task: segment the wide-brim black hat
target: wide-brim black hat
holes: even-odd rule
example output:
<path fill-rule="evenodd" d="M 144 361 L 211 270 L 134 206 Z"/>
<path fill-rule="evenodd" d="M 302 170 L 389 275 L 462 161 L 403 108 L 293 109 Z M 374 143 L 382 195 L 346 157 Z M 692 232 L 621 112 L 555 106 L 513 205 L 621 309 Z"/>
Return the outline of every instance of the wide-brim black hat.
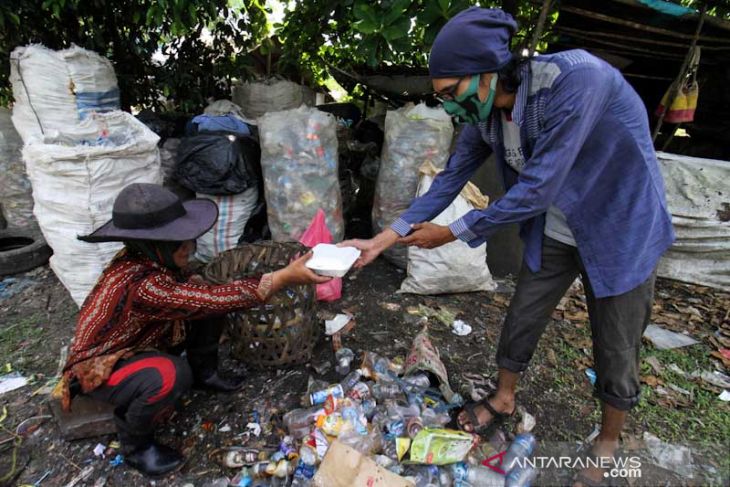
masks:
<path fill-rule="evenodd" d="M 111 220 L 87 236 L 78 236 L 78 239 L 87 242 L 103 242 L 137 240 L 183 241 L 196 239 L 212 228 L 218 217 L 218 207 L 214 202 L 206 199 L 195 199 L 183 202 L 171 191 L 159 185 L 154 184 L 136 183 L 128 186 L 122 190 L 115 200 Z"/>

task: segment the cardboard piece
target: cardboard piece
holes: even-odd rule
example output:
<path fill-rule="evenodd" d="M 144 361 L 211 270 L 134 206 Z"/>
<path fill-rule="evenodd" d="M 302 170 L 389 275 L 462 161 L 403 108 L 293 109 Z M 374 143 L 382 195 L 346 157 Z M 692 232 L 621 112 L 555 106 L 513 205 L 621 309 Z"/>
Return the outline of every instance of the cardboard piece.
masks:
<path fill-rule="evenodd" d="M 380 467 L 371 459 L 338 441 L 334 441 L 330 447 L 312 481 L 312 487 L 414 487 L 413 483 L 402 477 Z"/>

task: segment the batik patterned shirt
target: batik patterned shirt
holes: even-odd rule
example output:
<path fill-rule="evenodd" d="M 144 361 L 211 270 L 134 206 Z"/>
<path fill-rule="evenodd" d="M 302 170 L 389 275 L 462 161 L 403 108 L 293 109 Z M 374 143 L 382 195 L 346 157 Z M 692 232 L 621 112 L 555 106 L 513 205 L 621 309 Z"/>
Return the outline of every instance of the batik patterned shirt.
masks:
<path fill-rule="evenodd" d="M 106 269 L 81 308 L 74 338 L 57 395 L 61 396 L 64 408 L 68 409 L 70 402 L 69 384 L 74 377 L 78 380 L 84 393 L 94 390 L 107 380 L 117 362 L 143 350 L 162 349 L 178 344 L 184 339 L 184 322 L 197 320 L 256 305 L 266 298 L 259 291 L 259 279 L 236 280 L 224 285 L 211 285 L 181 280 L 174 272 L 144 257 L 134 256 L 123 252 Z"/>

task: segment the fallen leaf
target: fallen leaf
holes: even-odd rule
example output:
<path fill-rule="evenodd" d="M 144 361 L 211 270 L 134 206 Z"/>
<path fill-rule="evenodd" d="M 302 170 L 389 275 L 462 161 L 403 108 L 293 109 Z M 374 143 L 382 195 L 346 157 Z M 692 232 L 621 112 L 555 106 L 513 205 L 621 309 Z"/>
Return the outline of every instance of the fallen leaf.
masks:
<path fill-rule="evenodd" d="M 640 377 L 641 382 L 646 384 L 650 386 L 651 387 L 655 387 L 660 384 L 663 384 L 663 381 L 657 377 L 653 375 L 646 375 Z"/>
<path fill-rule="evenodd" d="M 655 374 L 659 375 L 662 373 L 663 369 L 662 365 L 656 357 L 652 356 L 645 359 L 645 361 L 653 370 Z"/>
<path fill-rule="evenodd" d="M 548 349 L 547 354 L 547 360 L 549 364 L 554 366 L 557 365 L 558 361 L 557 357 L 553 349 Z"/>

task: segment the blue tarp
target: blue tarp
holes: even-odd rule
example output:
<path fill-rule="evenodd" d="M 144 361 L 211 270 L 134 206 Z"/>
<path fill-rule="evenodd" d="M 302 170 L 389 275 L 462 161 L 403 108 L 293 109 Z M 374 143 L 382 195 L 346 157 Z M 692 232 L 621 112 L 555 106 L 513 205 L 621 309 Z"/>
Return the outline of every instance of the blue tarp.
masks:
<path fill-rule="evenodd" d="M 218 116 L 202 114 L 195 117 L 189 122 L 186 128 L 187 135 L 191 135 L 209 133 L 220 133 L 222 132 L 234 134 L 238 136 L 250 136 L 251 132 L 249 126 L 239 118 L 231 114 Z"/>
<path fill-rule="evenodd" d="M 673 16 L 680 17 L 685 15 L 689 15 L 697 13 L 697 11 L 693 9 L 671 2 L 663 0 L 638 0 L 639 2 L 648 7 L 661 13 Z"/>

